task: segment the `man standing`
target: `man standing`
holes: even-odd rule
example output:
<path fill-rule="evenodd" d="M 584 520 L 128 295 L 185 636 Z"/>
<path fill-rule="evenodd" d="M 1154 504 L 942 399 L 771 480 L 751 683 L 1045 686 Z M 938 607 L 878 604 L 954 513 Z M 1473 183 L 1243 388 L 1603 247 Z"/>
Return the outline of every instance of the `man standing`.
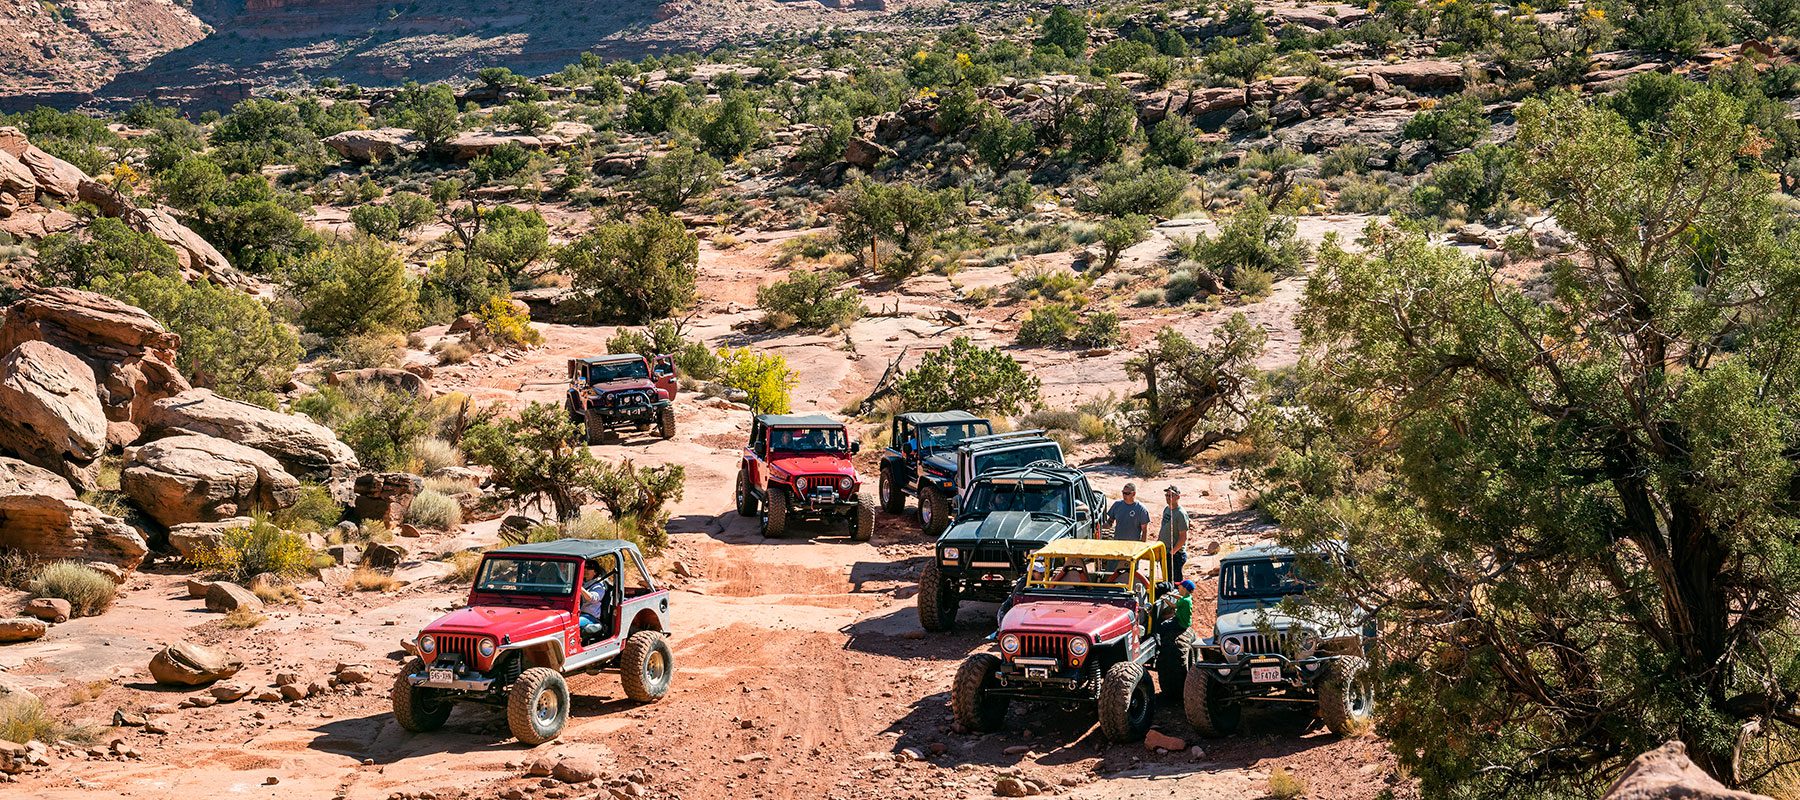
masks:
<path fill-rule="evenodd" d="M 1166 505 L 1162 513 L 1159 537 L 1167 552 L 1168 564 L 1168 581 L 1181 581 L 1187 557 L 1185 551 L 1190 521 L 1186 511 L 1180 505 L 1181 493 L 1178 487 L 1171 485 L 1165 489 Z"/>
<path fill-rule="evenodd" d="M 1121 499 L 1113 503 L 1107 511 L 1107 523 L 1111 530 L 1111 538 L 1121 540 L 1144 541 L 1150 517 L 1147 508 L 1137 501 L 1135 484 L 1128 483 L 1123 486 Z"/>

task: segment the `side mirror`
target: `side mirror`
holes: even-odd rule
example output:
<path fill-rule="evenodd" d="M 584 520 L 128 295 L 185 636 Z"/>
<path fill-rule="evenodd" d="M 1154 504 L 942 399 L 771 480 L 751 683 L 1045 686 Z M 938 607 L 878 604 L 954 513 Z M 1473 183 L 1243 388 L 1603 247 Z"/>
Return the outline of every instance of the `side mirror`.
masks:
<path fill-rule="evenodd" d="M 850 445 L 850 451 L 852 454 L 856 454 L 860 452 L 860 441 L 852 441 Z"/>

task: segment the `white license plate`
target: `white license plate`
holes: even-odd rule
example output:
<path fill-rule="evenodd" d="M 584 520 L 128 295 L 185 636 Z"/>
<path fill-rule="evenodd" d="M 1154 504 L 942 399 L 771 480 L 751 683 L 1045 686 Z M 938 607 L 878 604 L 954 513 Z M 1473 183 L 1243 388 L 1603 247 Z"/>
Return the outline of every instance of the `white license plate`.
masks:
<path fill-rule="evenodd" d="M 1029 667 L 1025 670 L 1027 678 L 1049 678 L 1049 668 L 1036 667 Z"/>
<path fill-rule="evenodd" d="M 1273 683 L 1281 681 L 1281 668 L 1278 666 L 1271 666 L 1267 667 L 1251 667 L 1251 677 L 1253 683 Z"/>
<path fill-rule="evenodd" d="M 447 669 L 430 669 L 428 672 L 428 681 L 434 683 L 448 683 L 456 681 L 454 670 Z"/>

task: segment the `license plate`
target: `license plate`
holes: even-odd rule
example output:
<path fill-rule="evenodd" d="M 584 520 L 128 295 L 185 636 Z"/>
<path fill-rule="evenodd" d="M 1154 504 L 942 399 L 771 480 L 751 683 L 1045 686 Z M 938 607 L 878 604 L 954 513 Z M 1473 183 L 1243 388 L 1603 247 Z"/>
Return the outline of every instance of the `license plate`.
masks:
<path fill-rule="evenodd" d="M 1029 667 L 1025 670 L 1027 678 L 1049 678 L 1049 668 L 1036 667 Z"/>
<path fill-rule="evenodd" d="M 1251 667 L 1251 677 L 1253 683 L 1273 683 L 1281 681 L 1281 668 L 1277 666 L 1271 666 L 1267 667 Z"/>
<path fill-rule="evenodd" d="M 450 683 L 455 681 L 455 674 L 453 670 L 447 669 L 430 669 L 428 672 L 428 680 L 433 683 Z"/>

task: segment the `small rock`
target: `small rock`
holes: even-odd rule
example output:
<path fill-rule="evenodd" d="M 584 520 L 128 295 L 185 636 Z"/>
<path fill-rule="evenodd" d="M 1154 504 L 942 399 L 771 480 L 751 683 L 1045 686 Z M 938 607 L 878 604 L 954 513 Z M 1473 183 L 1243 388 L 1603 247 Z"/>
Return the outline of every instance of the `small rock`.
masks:
<path fill-rule="evenodd" d="M 302 677 L 298 673 L 284 672 L 275 674 L 274 684 L 277 686 L 283 686 L 297 683 L 301 681 Z"/>
<path fill-rule="evenodd" d="M 335 681 L 340 684 L 358 684 L 369 683 L 373 681 L 373 672 L 371 668 L 365 665 L 340 665 L 334 677 Z"/>
<path fill-rule="evenodd" d="M 686 561 L 678 560 L 674 562 L 672 569 L 675 574 L 680 577 L 689 579 L 698 577 L 697 573 Z"/>
<path fill-rule="evenodd" d="M 296 701 L 305 698 L 307 695 L 306 688 L 298 684 L 286 684 L 279 687 L 280 694 L 283 699 L 291 701 Z"/>
<path fill-rule="evenodd" d="M 48 625 L 43 620 L 21 617 L 0 619 L 0 643 L 5 643 L 34 640 L 43 637 L 48 629 Z"/>
<path fill-rule="evenodd" d="M 996 796 L 1005 797 L 1026 797 L 1030 792 L 1030 787 L 1021 779 L 1015 776 L 1000 776 L 995 782 L 993 792 Z"/>
<path fill-rule="evenodd" d="M 129 712 L 122 709 L 116 709 L 112 719 L 112 725 L 116 727 L 142 727 L 149 722 L 148 716 L 140 712 Z"/>
<path fill-rule="evenodd" d="M 1004 748 L 1003 754 L 1008 755 L 1020 755 L 1028 753 L 1032 750 L 1031 745 L 1014 745 Z"/>
<path fill-rule="evenodd" d="M 212 696 L 222 702 L 234 702 L 240 700 L 255 690 L 251 685 L 239 682 L 224 682 L 212 686 L 209 691 Z"/>
<path fill-rule="evenodd" d="M 753 752 L 736 756 L 733 760 L 737 763 L 748 763 L 762 761 L 766 761 L 770 758 L 766 753 L 758 752 Z"/>
<path fill-rule="evenodd" d="M 217 699 L 209 695 L 198 695 L 186 698 L 182 702 L 180 706 L 190 708 L 205 708 L 214 706 L 218 703 Z"/>
<path fill-rule="evenodd" d="M 263 780 L 263 785 L 276 785 L 280 782 L 278 777 L 274 776 L 268 776 Z"/>
<path fill-rule="evenodd" d="M 205 600 L 207 610 L 216 613 L 226 613 L 240 609 L 246 609 L 253 612 L 262 612 L 264 603 L 250 590 L 235 584 L 221 581 L 213 583 L 208 589 Z"/>
<path fill-rule="evenodd" d="M 1167 735 L 1153 729 L 1145 735 L 1144 744 L 1147 750 L 1163 750 L 1171 752 L 1177 752 L 1185 750 L 1187 746 L 1184 740 Z"/>
<path fill-rule="evenodd" d="M 255 702 L 275 702 L 281 700 L 282 696 L 278 691 L 271 689 L 265 689 L 256 693 L 252 700 Z"/>
<path fill-rule="evenodd" d="M 69 601 L 59 598 L 37 598 L 28 602 L 24 609 L 25 614 L 48 622 L 57 623 L 66 622 L 72 615 L 72 609 Z"/>
<path fill-rule="evenodd" d="M 186 586 L 189 597 L 197 599 L 206 597 L 211 587 L 213 582 L 194 579 L 187 579 Z"/>
<path fill-rule="evenodd" d="M 527 777 L 547 777 L 551 775 L 556 764 L 547 758 L 537 758 L 528 763 L 525 768 L 524 775 Z"/>
<path fill-rule="evenodd" d="M 585 764 L 572 759 L 566 759 L 556 763 L 552 769 L 551 777 L 558 781 L 571 784 L 578 783 L 583 783 L 594 780 L 598 777 L 598 773 L 592 764 Z"/>

